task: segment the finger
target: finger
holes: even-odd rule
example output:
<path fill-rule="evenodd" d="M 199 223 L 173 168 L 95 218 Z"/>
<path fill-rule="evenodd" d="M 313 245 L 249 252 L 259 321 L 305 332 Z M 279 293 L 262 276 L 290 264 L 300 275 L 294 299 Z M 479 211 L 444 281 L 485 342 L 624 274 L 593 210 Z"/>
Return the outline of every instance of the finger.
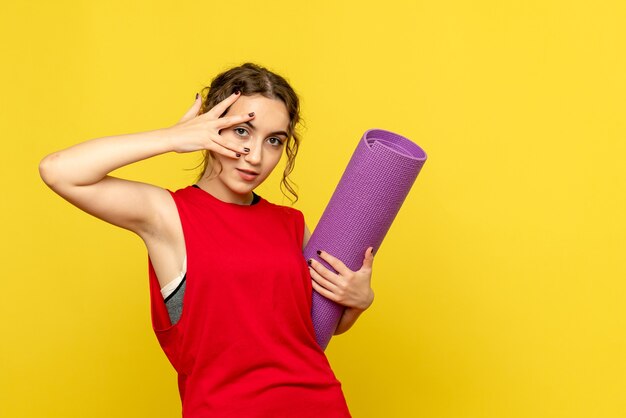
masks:
<path fill-rule="evenodd" d="M 219 135 L 211 136 L 212 143 L 213 141 L 213 146 L 207 146 L 207 149 L 217 152 L 228 157 L 235 158 L 239 158 L 243 154 L 250 151 L 240 145 L 230 141 L 227 141 Z"/>
<path fill-rule="evenodd" d="M 184 122 L 193 118 L 196 117 L 200 109 L 202 104 L 202 100 L 200 95 L 196 92 L 196 98 L 192 106 L 191 107 L 183 116 L 179 121 L 179 123 Z"/>
<path fill-rule="evenodd" d="M 332 301 L 338 302 L 339 298 L 338 296 L 323 287 L 314 281 L 312 281 L 312 288 L 321 295 L 328 299 Z"/>
<path fill-rule="evenodd" d="M 341 275 L 346 275 L 352 272 L 345 264 L 335 257 L 329 254 L 324 251 L 318 250 L 317 253 L 319 256 L 337 271 Z"/>
<path fill-rule="evenodd" d="M 255 112 L 250 112 L 252 113 L 229 116 L 222 117 L 217 119 L 216 124 L 217 129 L 224 129 L 234 125 L 248 121 L 255 117 Z"/>
<path fill-rule="evenodd" d="M 373 265 L 373 247 L 370 247 L 366 250 L 363 262 L 363 267 L 361 268 L 366 268 L 371 269 Z"/>
<path fill-rule="evenodd" d="M 219 146 L 215 148 L 210 149 L 212 150 L 211 151 L 218 153 L 229 158 L 235 159 L 239 159 L 243 153 L 234 151 L 224 147 Z"/>
<path fill-rule="evenodd" d="M 339 275 L 332 271 L 328 269 L 321 263 L 314 259 L 310 259 L 309 264 L 318 274 L 335 285 L 339 285 L 341 282 Z"/>
<path fill-rule="evenodd" d="M 220 102 L 207 112 L 208 117 L 212 119 L 218 119 L 220 115 L 222 115 L 241 95 L 239 91 L 233 93 L 225 99 Z"/>
<path fill-rule="evenodd" d="M 335 284 L 328 280 L 316 271 L 314 268 L 310 267 L 309 269 L 311 276 L 315 282 L 316 282 L 323 287 L 333 292 L 337 292 L 338 288 Z"/>

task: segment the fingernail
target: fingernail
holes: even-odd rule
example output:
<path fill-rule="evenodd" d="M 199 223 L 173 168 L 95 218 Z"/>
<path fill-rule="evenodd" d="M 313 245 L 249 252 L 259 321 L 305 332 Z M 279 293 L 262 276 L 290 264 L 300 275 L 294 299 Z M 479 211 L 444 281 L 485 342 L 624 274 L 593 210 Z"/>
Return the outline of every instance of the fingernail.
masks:
<path fill-rule="evenodd" d="M 310 258 L 307 262 L 310 267 L 312 263 L 312 261 Z"/>
<path fill-rule="evenodd" d="M 320 255 L 321 255 L 321 251 L 319 250 L 317 250 L 317 254 Z"/>
<path fill-rule="evenodd" d="M 250 116 L 248 117 L 253 117 L 255 114 L 256 113 L 252 112 L 248 114 Z"/>
<path fill-rule="evenodd" d="M 236 157 L 240 157 L 241 155 L 242 154 L 236 153 Z"/>
<path fill-rule="evenodd" d="M 240 90 L 236 90 L 234 93 L 235 95 L 239 95 L 240 94 Z"/>
<path fill-rule="evenodd" d="M 244 152 L 247 152 L 245 153 L 250 152 L 250 149 L 248 148 L 244 148 Z"/>
<path fill-rule="evenodd" d="M 196 93 L 195 99 L 197 100 L 199 96 L 199 93 Z"/>

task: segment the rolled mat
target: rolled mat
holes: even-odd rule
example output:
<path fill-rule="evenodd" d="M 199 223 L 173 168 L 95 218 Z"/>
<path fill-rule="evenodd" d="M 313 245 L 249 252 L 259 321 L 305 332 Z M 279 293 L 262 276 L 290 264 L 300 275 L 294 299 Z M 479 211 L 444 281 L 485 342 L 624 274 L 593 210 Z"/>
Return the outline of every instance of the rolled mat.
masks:
<path fill-rule="evenodd" d="M 319 249 L 339 259 L 351 270 L 356 271 L 361 268 L 367 247 L 373 246 L 376 253 L 427 158 L 423 149 L 405 137 L 382 129 L 371 129 L 366 131 L 357 146 L 335 190 L 303 252 L 305 259 L 315 259 L 331 270 L 336 271 L 316 254 Z M 318 344 L 325 350 L 340 320 L 344 307 L 326 298 L 314 291 L 312 303 L 312 318 Z"/>

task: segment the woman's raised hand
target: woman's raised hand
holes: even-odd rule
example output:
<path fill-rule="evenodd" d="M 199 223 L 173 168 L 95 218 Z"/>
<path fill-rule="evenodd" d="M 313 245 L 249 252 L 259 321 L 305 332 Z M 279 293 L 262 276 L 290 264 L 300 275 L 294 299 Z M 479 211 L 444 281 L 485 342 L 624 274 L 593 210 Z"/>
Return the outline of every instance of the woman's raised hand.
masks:
<path fill-rule="evenodd" d="M 226 139 L 219 135 L 221 130 L 242 122 L 248 121 L 254 118 L 254 113 L 236 115 L 220 117 L 241 95 L 239 91 L 231 95 L 216 105 L 210 110 L 202 115 L 198 115 L 203 100 L 198 96 L 193 105 L 180 120 L 178 123 L 164 130 L 171 139 L 173 151 L 181 153 L 203 150 L 210 150 L 231 158 L 237 158 L 241 155 L 250 152 L 238 142 Z"/>

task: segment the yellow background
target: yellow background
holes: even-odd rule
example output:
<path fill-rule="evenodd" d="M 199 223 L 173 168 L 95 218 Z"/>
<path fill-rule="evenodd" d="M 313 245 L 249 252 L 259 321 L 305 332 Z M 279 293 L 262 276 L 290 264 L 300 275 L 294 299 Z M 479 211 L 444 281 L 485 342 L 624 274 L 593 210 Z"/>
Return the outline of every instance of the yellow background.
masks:
<path fill-rule="evenodd" d="M 349 333 L 333 338 L 327 352 L 355 417 L 626 417 L 626 173 L 624 168 L 626 92 L 626 7 L 622 1 L 348 1 L 189 1 L 41 1 L 6 2 L 0 7 L 1 77 L 1 198 L 0 411 L 2 417 L 176 417 L 181 412 L 175 377 L 150 328 L 146 253 L 139 238 L 80 212 L 50 191 L 38 177 L 38 161 L 48 153 L 90 138 L 155 129 L 176 123 L 191 105 L 195 94 L 221 70 L 250 60 L 283 74 L 301 96 L 306 129 L 294 177 L 302 197 L 296 205 L 314 228 L 360 136 L 369 128 L 391 129 L 412 139 L 426 150 L 429 158 L 375 259 L 373 282 L 376 300 Z M 119 175 L 175 189 L 193 182 L 198 156 L 168 154 L 118 171 Z M 258 193 L 282 204 L 276 175 Z"/>

